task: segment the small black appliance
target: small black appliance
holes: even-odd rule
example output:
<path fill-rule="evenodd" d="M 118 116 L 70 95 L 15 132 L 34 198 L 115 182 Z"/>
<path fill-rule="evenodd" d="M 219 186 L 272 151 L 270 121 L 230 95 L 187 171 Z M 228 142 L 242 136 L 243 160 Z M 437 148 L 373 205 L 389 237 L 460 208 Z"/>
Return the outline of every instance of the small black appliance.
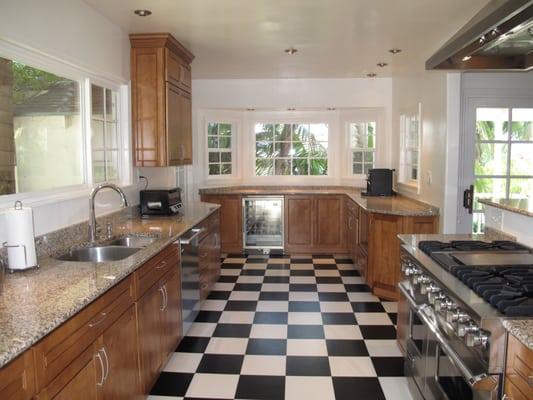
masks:
<path fill-rule="evenodd" d="M 371 169 L 368 171 L 367 182 L 367 191 L 362 193 L 363 196 L 391 196 L 395 194 L 393 190 L 393 175 L 394 169 Z"/>
<path fill-rule="evenodd" d="M 182 207 L 181 194 L 181 188 L 173 188 L 169 189 L 160 189 L 140 190 L 141 217 L 160 216 L 166 216 L 178 214 Z"/>

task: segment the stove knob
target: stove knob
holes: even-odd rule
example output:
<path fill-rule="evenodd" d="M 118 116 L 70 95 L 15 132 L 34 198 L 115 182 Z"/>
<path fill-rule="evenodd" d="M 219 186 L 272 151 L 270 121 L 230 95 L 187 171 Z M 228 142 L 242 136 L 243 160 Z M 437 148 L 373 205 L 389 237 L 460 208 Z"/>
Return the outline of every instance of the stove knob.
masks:
<path fill-rule="evenodd" d="M 446 307 L 446 304 L 451 301 L 442 293 L 440 293 L 439 296 L 443 296 L 438 298 L 437 298 L 434 303 L 434 309 L 437 311 L 445 311 Z"/>
<path fill-rule="evenodd" d="M 420 277 L 421 279 L 422 274 L 423 273 L 419 270 L 416 270 L 412 272 L 411 277 L 411 281 L 412 285 L 417 285 L 419 282 Z"/>
<path fill-rule="evenodd" d="M 463 319 L 468 318 L 468 314 L 464 313 L 460 308 L 452 308 L 447 310 L 446 315 L 446 321 L 450 323 L 452 323 L 456 322 L 460 320 L 465 320 Z"/>
<path fill-rule="evenodd" d="M 468 322 L 464 322 L 460 323 L 457 324 L 456 332 L 459 337 L 463 337 L 467 334 L 477 333 L 479 330 L 479 328 L 473 321 L 469 320 Z"/>
<path fill-rule="evenodd" d="M 476 332 L 471 333 L 467 333 L 465 337 L 466 345 L 469 347 L 484 347 L 486 346 L 488 342 L 489 336 L 486 332 L 478 329 Z"/>
<path fill-rule="evenodd" d="M 426 294 L 427 292 L 427 290 L 430 284 L 430 279 L 428 276 L 424 275 L 423 275 L 419 278 L 418 282 L 420 285 L 420 293 L 422 294 Z"/>
<path fill-rule="evenodd" d="M 444 299 L 446 297 L 440 290 L 436 292 L 429 292 L 428 295 L 428 302 L 432 305 L 434 305 L 436 310 L 438 311 L 441 309 L 440 308 L 439 306 L 439 310 L 437 310 L 436 306 L 436 302 L 440 299 Z"/>

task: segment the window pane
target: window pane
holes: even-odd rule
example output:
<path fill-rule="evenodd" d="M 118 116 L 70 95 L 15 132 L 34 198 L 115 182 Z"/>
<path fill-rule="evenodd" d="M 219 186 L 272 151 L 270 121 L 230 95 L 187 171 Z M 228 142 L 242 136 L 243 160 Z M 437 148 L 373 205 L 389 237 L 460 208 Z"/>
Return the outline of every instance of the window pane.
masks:
<path fill-rule="evenodd" d="M 272 141 L 274 138 L 274 125 L 270 124 L 256 124 L 255 126 L 256 140 L 259 141 Z"/>
<path fill-rule="evenodd" d="M 106 180 L 117 180 L 119 176 L 118 171 L 118 151 L 107 151 L 106 154 Z"/>
<path fill-rule="evenodd" d="M 118 149 L 119 145 L 118 140 L 117 128 L 117 124 L 115 123 L 108 123 L 110 122 L 106 123 L 106 145 L 107 149 Z"/>
<path fill-rule="evenodd" d="M 471 233 L 478 234 L 483 233 L 485 228 L 485 216 L 483 212 L 475 212 L 473 215 L 473 232 Z"/>
<path fill-rule="evenodd" d="M 104 150 L 104 122 L 97 120 L 91 120 L 91 146 L 93 150 Z"/>
<path fill-rule="evenodd" d="M 352 148 L 366 148 L 366 124 L 362 123 L 351 123 L 350 126 L 350 130 L 351 144 Z"/>
<path fill-rule="evenodd" d="M 414 167 L 411 167 L 411 177 L 409 177 L 413 180 L 417 180 L 418 178 L 418 168 L 416 166 L 412 166 Z"/>
<path fill-rule="evenodd" d="M 308 142 L 310 138 L 310 128 L 308 124 L 293 124 L 292 127 L 293 132 L 292 133 L 292 140 L 294 141 L 308 143 Z"/>
<path fill-rule="evenodd" d="M 106 168 L 105 167 L 105 151 L 92 151 L 92 162 L 93 182 L 97 182 L 96 183 L 105 181 Z"/>
<path fill-rule="evenodd" d="M 291 125 L 289 124 L 276 124 L 275 127 L 274 135 L 274 139 L 277 141 L 290 141 L 291 139 Z"/>
<path fill-rule="evenodd" d="M 231 138 L 229 137 L 219 137 L 219 147 L 222 148 L 228 149 L 231 148 Z"/>
<path fill-rule="evenodd" d="M 223 175 L 227 175 L 232 173 L 232 164 L 230 163 L 225 163 L 221 164 L 221 174 Z"/>
<path fill-rule="evenodd" d="M 291 167 L 292 165 L 291 160 L 285 159 L 275 159 L 275 175 L 290 175 L 291 173 Z"/>
<path fill-rule="evenodd" d="M 208 135 L 213 136 L 219 135 L 218 134 L 218 124 L 216 123 L 210 123 L 209 122 L 207 132 L 208 130 Z"/>
<path fill-rule="evenodd" d="M 533 143 L 529 144 L 523 143 L 513 143 L 511 146 L 511 175 L 533 175 Z"/>
<path fill-rule="evenodd" d="M 109 122 L 115 122 L 117 119 L 117 115 L 116 111 L 117 105 L 117 93 L 109 89 L 105 89 L 106 100 L 105 104 L 106 112 L 106 121 Z"/>
<path fill-rule="evenodd" d="M 259 158 L 268 158 L 273 157 L 274 151 L 274 146 L 273 142 L 259 141 L 257 142 L 256 143 L 256 157 Z"/>
<path fill-rule="evenodd" d="M 231 124 L 219 124 L 219 135 L 226 136 L 231 136 Z"/>
<path fill-rule="evenodd" d="M 84 182 L 83 164 L 85 159 L 80 115 L 80 92 L 79 83 L 8 59 L 0 58 L 0 147 L 0 195 L 42 190 L 80 184 Z"/>
<path fill-rule="evenodd" d="M 487 140 L 508 140 L 508 128 L 509 112 L 507 108 L 476 108 L 476 138 L 478 141 Z"/>
<path fill-rule="evenodd" d="M 482 210 L 481 204 L 476 200 L 483 198 L 506 198 L 506 180 L 498 178 L 479 178 L 475 179 L 474 186 L 474 210 Z"/>
<path fill-rule="evenodd" d="M 311 124 L 310 127 L 310 135 L 311 140 L 314 140 L 320 142 L 327 142 L 328 140 L 328 125 L 326 124 Z"/>
<path fill-rule="evenodd" d="M 328 166 L 328 162 L 327 159 L 311 159 L 310 162 L 310 175 L 327 175 Z"/>
<path fill-rule="evenodd" d="M 208 155 L 208 159 L 209 163 L 221 162 L 220 161 L 220 153 L 218 152 L 209 152 Z"/>
<path fill-rule="evenodd" d="M 327 148 L 328 144 L 324 142 L 320 143 L 315 143 L 311 145 L 310 152 L 310 156 L 314 158 L 323 158 L 327 157 Z"/>
<path fill-rule="evenodd" d="M 292 146 L 292 151 L 293 149 L 292 155 L 295 157 L 301 158 L 308 157 L 310 153 L 309 152 L 310 147 L 308 143 L 306 142 L 293 141 Z"/>
<path fill-rule="evenodd" d="M 531 199 L 533 196 L 533 179 L 510 179 L 510 198 L 515 199 Z"/>
<path fill-rule="evenodd" d="M 291 143 L 289 142 L 284 142 L 280 143 L 275 143 L 274 148 L 274 156 L 277 157 L 288 157 L 292 155 L 291 147 Z"/>
<path fill-rule="evenodd" d="M 363 168 L 362 164 L 356 163 L 354 163 L 353 166 L 353 174 L 362 174 L 363 172 Z"/>
<path fill-rule="evenodd" d="M 232 160 L 232 153 L 230 152 L 221 152 L 220 154 L 222 163 L 223 162 L 231 162 Z"/>
<path fill-rule="evenodd" d="M 353 154 L 353 162 L 362 162 L 363 156 L 363 152 L 361 151 L 354 151 Z"/>
<path fill-rule="evenodd" d="M 217 137 L 208 137 L 208 148 L 213 149 L 217 149 L 219 146 L 219 138 Z"/>
<path fill-rule="evenodd" d="M 92 119 L 96 119 L 103 120 L 104 118 L 104 88 L 96 85 L 91 85 L 91 105 Z"/>
<path fill-rule="evenodd" d="M 309 167 L 308 160 L 306 159 L 293 159 L 292 167 L 293 169 L 293 175 L 309 175 L 309 170 L 308 172 Z"/>
<path fill-rule="evenodd" d="M 220 164 L 216 163 L 218 164 L 209 164 L 209 175 L 219 175 L 220 173 Z"/>
<path fill-rule="evenodd" d="M 256 175 L 259 176 L 264 176 L 273 175 L 273 159 L 257 159 L 256 162 Z"/>
<path fill-rule="evenodd" d="M 523 108 L 519 109 L 512 109 L 512 130 L 511 134 L 513 140 L 529 141 L 533 140 L 533 108 Z"/>
<path fill-rule="evenodd" d="M 507 156 L 508 146 L 507 144 L 491 143 L 476 143 L 475 174 L 480 175 L 505 175 L 507 172 Z"/>
<path fill-rule="evenodd" d="M 364 161 L 367 163 L 373 163 L 374 160 L 373 159 L 374 155 L 373 152 L 365 152 L 364 155 Z"/>

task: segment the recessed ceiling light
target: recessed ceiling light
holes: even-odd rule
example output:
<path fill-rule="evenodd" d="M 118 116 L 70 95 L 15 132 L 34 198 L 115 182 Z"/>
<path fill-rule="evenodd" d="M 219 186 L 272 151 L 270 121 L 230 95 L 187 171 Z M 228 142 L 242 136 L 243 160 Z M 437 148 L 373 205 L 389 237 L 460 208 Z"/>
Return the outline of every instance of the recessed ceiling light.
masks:
<path fill-rule="evenodd" d="M 295 111 L 295 108 L 287 108 L 288 111 Z"/>
<path fill-rule="evenodd" d="M 401 52 L 402 50 L 398 48 L 392 48 L 394 49 L 390 49 L 389 52 L 393 54 L 397 54 Z"/>
<path fill-rule="evenodd" d="M 153 13 L 149 10 L 141 9 L 137 10 L 135 10 L 134 13 L 135 14 L 138 16 L 145 17 L 150 15 Z"/>
<path fill-rule="evenodd" d="M 469 61 L 472 57 L 473 56 L 468 55 L 466 57 L 465 55 L 462 59 L 463 62 Z"/>
<path fill-rule="evenodd" d="M 377 66 L 381 68 L 382 68 L 388 65 L 389 64 L 384 62 L 381 62 L 377 63 Z"/>
<path fill-rule="evenodd" d="M 336 108 L 334 107 L 328 107 L 327 110 L 332 111 L 336 110 Z"/>
<path fill-rule="evenodd" d="M 285 53 L 289 55 L 292 55 L 298 52 L 298 50 L 296 48 L 292 47 L 285 49 Z"/>
<path fill-rule="evenodd" d="M 255 108 L 248 108 L 245 110 L 250 111 L 255 111 Z"/>
<path fill-rule="evenodd" d="M 367 74 L 366 76 L 370 78 L 373 78 L 377 76 L 377 74 L 375 73 L 367 73 Z"/>

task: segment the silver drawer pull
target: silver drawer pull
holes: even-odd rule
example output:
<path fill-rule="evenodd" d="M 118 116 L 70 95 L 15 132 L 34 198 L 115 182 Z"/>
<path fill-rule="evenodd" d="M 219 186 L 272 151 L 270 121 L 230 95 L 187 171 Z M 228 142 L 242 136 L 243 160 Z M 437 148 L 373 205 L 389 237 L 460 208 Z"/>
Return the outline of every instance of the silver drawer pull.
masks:
<path fill-rule="evenodd" d="M 105 312 L 100 312 L 101 318 L 93 322 L 91 322 L 87 325 L 91 328 L 92 328 L 98 325 L 106 319 L 107 315 L 107 313 Z"/>
<path fill-rule="evenodd" d="M 530 387 L 533 387 L 533 375 L 531 375 L 527 377 L 527 382 Z"/>
<path fill-rule="evenodd" d="M 102 386 L 104 382 L 105 378 L 105 371 L 104 364 L 99 350 L 98 353 L 96 355 L 100 363 L 101 369 L 101 378 L 99 382 L 97 384 L 98 386 Z"/>
<path fill-rule="evenodd" d="M 163 261 L 154 268 L 156 269 L 160 269 L 164 268 L 167 264 L 167 262 L 165 261 Z"/>

